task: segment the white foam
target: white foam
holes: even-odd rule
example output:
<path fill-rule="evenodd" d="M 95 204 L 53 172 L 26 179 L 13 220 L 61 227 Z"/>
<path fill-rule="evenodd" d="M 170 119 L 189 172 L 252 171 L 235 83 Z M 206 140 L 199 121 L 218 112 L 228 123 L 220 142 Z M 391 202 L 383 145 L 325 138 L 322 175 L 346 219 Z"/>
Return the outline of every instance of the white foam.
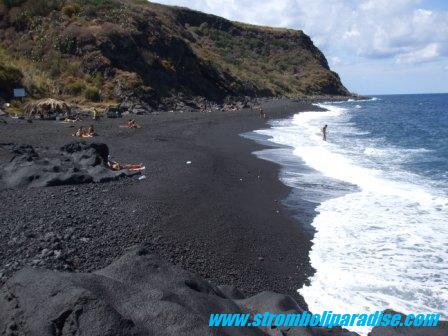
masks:
<path fill-rule="evenodd" d="M 361 102 L 376 101 L 381 100 L 380 98 L 376 97 L 371 97 L 373 98 L 363 99 L 351 99 L 351 98 L 345 101 L 341 101 L 344 102 Z M 331 104 L 338 103 L 342 103 L 340 102 L 331 102 Z M 327 104 L 330 103 L 329 101 Z"/>
<path fill-rule="evenodd" d="M 318 213 L 313 222 L 316 232 L 310 257 L 312 266 L 317 270 L 311 280 L 311 284 L 300 289 L 311 311 L 320 312 L 327 309 L 336 312 L 368 313 L 389 308 L 406 313 L 441 313 L 447 319 L 446 308 L 448 304 L 448 225 L 448 199 L 445 191 L 434 188 L 430 182 L 419 176 L 397 170 L 398 164 L 426 151 L 423 147 L 404 151 L 398 148 L 378 148 L 378 144 L 352 137 L 348 143 L 345 136 L 362 133 L 349 122 L 348 110 L 341 107 L 319 104 L 329 110 L 325 112 L 306 112 L 295 115 L 292 120 L 258 132 L 271 136 L 272 141 L 293 147 L 295 155 L 301 157 L 304 162 L 327 177 L 355 184 L 359 187 L 359 191 L 325 201 L 316 209 Z M 319 128 L 328 123 L 328 142 L 322 141 Z M 354 328 L 357 332 L 366 333 L 367 329 Z M 385 158 L 389 165 L 384 165 Z"/>

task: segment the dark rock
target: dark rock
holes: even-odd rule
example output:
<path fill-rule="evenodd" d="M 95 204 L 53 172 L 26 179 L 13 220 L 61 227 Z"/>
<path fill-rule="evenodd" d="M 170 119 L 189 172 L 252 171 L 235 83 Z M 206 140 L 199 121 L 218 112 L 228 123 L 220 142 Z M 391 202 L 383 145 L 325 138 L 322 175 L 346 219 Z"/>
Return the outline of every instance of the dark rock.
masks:
<path fill-rule="evenodd" d="M 127 98 L 122 101 L 118 107 L 118 111 L 121 113 L 127 113 L 139 115 L 150 113 L 154 110 L 152 106 L 140 99 L 132 97 L 133 98 Z"/>
<path fill-rule="evenodd" d="M 51 150 L 41 149 L 37 151 L 31 146 L 18 146 L 10 145 L 9 150 L 17 155 L 9 162 L 0 167 L 0 173 L 3 180 L 7 187 L 22 187 L 27 186 L 34 187 L 51 186 L 69 184 L 77 184 L 93 182 L 105 182 L 117 179 L 124 176 L 130 176 L 136 174 L 126 170 L 118 171 L 113 171 L 107 166 L 108 161 L 109 151 L 107 145 L 98 143 L 72 142 L 60 148 L 60 150 Z"/>
<path fill-rule="evenodd" d="M 121 118 L 122 116 L 122 114 L 119 108 L 120 107 L 115 107 L 109 106 L 105 111 L 105 115 L 109 118 L 115 119 L 116 118 Z"/>
<path fill-rule="evenodd" d="M 235 287 L 234 286 L 220 285 L 222 286 L 217 286 L 217 289 L 226 297 L 232 299 L 243 299 L 245 298 L 243 294 Z"/>
<path fill-rule="evenodd" d="M 0 291 L 0 333 L 19 335 L 156 335 L 242 335 L 289 336 L 359 336 L 338 326 L 331 329 L 319 327 L 258 327 L 244 328 L 240 327 L 210 328 L 208 322 L 211 313 L 239 313 L 264 314 L 265 312 L 289 314 L 300 314 L 304 312 L 291 297 L 270 292 L 263 292 L 247 298 L 233 286 L 214 286 L 195 275 L 165 262 L 151 252 L 151 247 L 147 245 L 132 250 L 106 268 L 92 273 L 67 273 L 31 268 L 24 268 L 7 281 Z M 448 322 L 440 322 L 439 327 L 422 327 L 374 328 L 368 336 L 447 336 Z M 55 258 L 61 258 L 60 251 L 45 250 L 41 253 L 53 253 Z M 43 261 L 39 257 L 30 263 L 35 266 L 43 265 Z M 60 269 L 71 269 L 70 261 L 66 262 Z M 46 235 L 53 240 L 51 233 Z"/>
<path fill-rule="evenodd" d="M 297 313 L 302 312 L 295 301 L 288 296 L 266 292 L 244 299 L 237 290 L 229 287 L 215 287 L 198 277 L 165 262 L 153 255 L 145 248 L 139 248 L 131 251 L 107 267 L 91 274 L 75 273 L 64 273 L 39 269 L 25 268 L 20 271 L 5 284 L 0 292 L 0 333 L 6 333 L 13 324 L 17 335 L 171 335 L 175 336 L 210 335 L 293 335 L 310 336 L 314 335 L 311 328 L 244 328 L 240 327 L 210 328 L 208 324 L 210 313 L 236 313 L 249 312 L 254 314 L 267 312 L 278 313 Z M 332 333 L 332 335 L 349 335 L 340 333 Z"/>

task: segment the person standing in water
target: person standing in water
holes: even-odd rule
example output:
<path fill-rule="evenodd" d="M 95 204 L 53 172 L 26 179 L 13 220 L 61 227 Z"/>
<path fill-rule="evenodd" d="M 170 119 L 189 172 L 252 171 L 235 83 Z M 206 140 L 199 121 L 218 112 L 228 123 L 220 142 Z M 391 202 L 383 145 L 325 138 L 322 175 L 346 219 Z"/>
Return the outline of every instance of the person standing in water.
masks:
<path fill-rule="evenodd" d="M 327 139 L 327 125 L 323 125 L 325 126 L 321 128 L 322 138 L 323 141 L 326 141 Z"/>

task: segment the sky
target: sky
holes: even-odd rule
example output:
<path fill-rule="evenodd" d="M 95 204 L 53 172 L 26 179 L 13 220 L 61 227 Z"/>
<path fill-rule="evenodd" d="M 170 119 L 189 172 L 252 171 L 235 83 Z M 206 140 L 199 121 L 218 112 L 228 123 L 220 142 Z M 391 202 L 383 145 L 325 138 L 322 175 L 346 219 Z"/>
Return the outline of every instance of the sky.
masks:
<path fill-rule="evenodd" d="M 297 29 L 302 29 L 324 53 L 332 70 L 338 72 L 345 86 L 352 92 L 363 94 L 429 93 L 448 92 L 448 0 L 270 0 L 189 0 L 159 0 L 154 2 L 187 7 L 224 17 L 228 19 L 254 24 Z"/>

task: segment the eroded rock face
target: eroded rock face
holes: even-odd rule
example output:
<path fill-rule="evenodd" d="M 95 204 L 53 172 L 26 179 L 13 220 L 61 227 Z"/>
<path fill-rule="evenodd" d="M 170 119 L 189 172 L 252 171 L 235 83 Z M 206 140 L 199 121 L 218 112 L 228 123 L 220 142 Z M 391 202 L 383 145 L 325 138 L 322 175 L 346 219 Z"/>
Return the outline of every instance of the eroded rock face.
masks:
<path fill-rule="evenodd" d="M 162 336 L 223 335 L 316 336 L 356 336 L 357 334 L 337 328 L 330 329 L 322 328 L 289 327 L 281 328 L 244 328 L 240 327 L 212 328 L 208 326 L 210 313 L 301 313 L 301 309 L 291 297 L 268 292 L 264 292 L 247 298 L 235 288 L 227 286 L 215 287 L 197 276 L 165 262 L 141 247 L 132 249 L 122 257 L 104 269 L 89 274 L 77 273 L 67 273 L 31 268 L 22 269 L 4 285 L 0 292 L 0 334 L 5 335 L 92 335 L 153 335 Z M 386 334 L 375 331 L 371 335 L 404 335 L 399 329 L 395 334 L 393 330 Z M 429 330 L 425 335 L 447 335 Z M 424 335 L 415 330 L 405 335 Z"/>
<path fill-rule="evenodd" d="M 13 145 L 5 146 L 15 155 L 10 162 L 0 166 L 0 175 L 3 182 L 6 186 L 11 188 L 20 187 L 40 187 L 70 184 L 76 184 L 94 182 L 104 182 L 135 174 L 127 171 L 113 171 L 107 167 L 109 151 L 107 145 L 98 143 L 89 143 L 76 141 L 66 145 L 59 149 L 38 149 L 28 145 L 17 146 Z"/>
<path fill-rule="evenodd" d="M 74 274 L 28 268 L 23 269 L 7 282 L 0 293 L 0 331 L 5 334 L 30 335 L 187 335 L 267 335 L 262 330 L 255 328 L 208 328 L 208 320 L 210 312 L 237 313 L 249 308 L 259 310 L 265 309 L 266 302 L 270 302 L 269 310 L 281 308 L 277 303 L 293 300 L 276 294 L 266 293 L 247 299 L 238 300 L 229 298 L 224 292 L 198 277 L 162 261 L 156 256 L 148 255 L 145 249 L 138 249 L 130 252 L 106 268 L 90 274 Z M 233 288 L 227 292 L 241 297 Z"/>
<path fill-rule="evenodd" d="M 66 273 L 28 268 L 21 270 L 5 284 L 0 292 L 0 332 L 4 334 L 21 335 L 189 335 L 297 335 L 291 329 L 301 330 L 300 335 L 309 336 L 314 335 L 306 328 L 291 328 L 290 330 L 249 328 L 209 328 L 208 323 L 210 313 L 273 312 L 299 312 L 300 310 L 294 300 L 287 296 L 265 292 L 246 299 L 239 291 L 231 287 L 215 287 L 196 276 L 169 264 L 150 254 L 143 247 L 131 251 L 105 269 L 90 274 Z"/>

